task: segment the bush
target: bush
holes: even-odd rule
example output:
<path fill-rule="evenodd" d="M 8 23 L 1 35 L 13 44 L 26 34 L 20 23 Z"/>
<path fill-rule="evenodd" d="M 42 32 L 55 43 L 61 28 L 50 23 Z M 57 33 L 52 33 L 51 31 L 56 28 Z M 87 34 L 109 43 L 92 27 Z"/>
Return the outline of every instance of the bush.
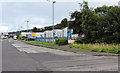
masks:
<path fill-rule="evenodd" d="M 62 45 L 67 45 L 68 43 L 68 39 L 62 38 L 57 38 L 55 42 L 57 43 L 55 44 Z"/>
<path fill-rule="evenodd" d="M 34 38 L 28 38 L 28 41 L 34 41 Z M 27 41 L 27 38 L 24 38 L 25 41 Z"/>
<path fill-rule="evenodd" d="M 34 41 L 34 38 L 28 38 L 28 41 Z"/>
<path fill-rule="evenodd" d="M 22 36 L 18 38 L 23 40 L 28 37 Z"/>
<path fill-rule="evenodd" d="M 103 38 L 102 39 L 98 39 L 97 38 L 96 43 L 102 43 L 106 40 Z"/>
<path fill-rule="evenodd" d="M 55 41 L 56 45 L 57 43 L 58 45 L 59 39 L 58 37 Z"/>
<path fill-rule="evenodd" d="M 25 36 L 22 36 L 18 39 L 23 40 L 27 39 L 26 38 Z"/>
<path fill-rule="evenodd" d="M 84 38 L 78 38 L 74 41 L 77 43 L 84 43 Z"/>

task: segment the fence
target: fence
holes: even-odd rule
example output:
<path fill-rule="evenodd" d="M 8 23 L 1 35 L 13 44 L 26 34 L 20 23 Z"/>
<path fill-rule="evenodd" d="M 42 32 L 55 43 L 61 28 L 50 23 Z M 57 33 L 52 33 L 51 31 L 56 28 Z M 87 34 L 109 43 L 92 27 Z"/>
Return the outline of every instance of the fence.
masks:
<path fill-rule="evenodd" d="M 55 42 L 55 38 L 56 39 L 59 37 L 55 37 L 54 36 L 54 41 L 53 38 L 47 38 L 41 37 L 37 37 L 36 36 L 35 41 L 39 41 L 52 43 Z M 64 37 L 60 37 L 58 38 L 63 38 Z M 65 36 L 64 38 L 66 38 Z"/>

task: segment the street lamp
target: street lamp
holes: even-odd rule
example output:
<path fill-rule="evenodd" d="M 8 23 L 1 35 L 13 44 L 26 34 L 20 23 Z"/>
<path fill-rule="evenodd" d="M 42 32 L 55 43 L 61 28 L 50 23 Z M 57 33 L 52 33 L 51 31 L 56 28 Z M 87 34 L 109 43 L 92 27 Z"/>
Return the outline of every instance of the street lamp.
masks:
<path fill-rule="evenodd" d="M 54 4 L 57 2 L 54 0 L 52 0 L 52 12 L 53 18 L 52 16 L 53 24 L 53 46 L 54 44 L 54 33 L 55 35 L 54 30 Z M 50 3 L 50 0 L 46 0 L 49 1 Z"/>
<path fill-rule="evenodd" d="M 28 20 L 24 22 L 27 22 L 27 31 L 29 34 L 28 29 L 28 25 L 29 21 Z M 27 36 L 27 42 L 28 40 L 28 34 Z"/>
<path fill-rule="evenodd" d="M 21 28 L 20 32 L 20 36 L 21 38 L 20 39 L 22 40 L 22 33 L 21 35 L 22 31 L 22 25 L 21 27 L 20 30 Z"/>

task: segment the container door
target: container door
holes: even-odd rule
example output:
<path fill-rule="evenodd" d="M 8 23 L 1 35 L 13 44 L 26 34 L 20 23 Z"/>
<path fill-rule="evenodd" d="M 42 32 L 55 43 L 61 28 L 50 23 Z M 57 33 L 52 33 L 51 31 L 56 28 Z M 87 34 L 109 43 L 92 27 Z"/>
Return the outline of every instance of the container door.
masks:
<path fill-rule="evenodd" d="M 72 38 L 71 37 L 71 34 L 69 30 L 68 32 L 68 39 Z"/>

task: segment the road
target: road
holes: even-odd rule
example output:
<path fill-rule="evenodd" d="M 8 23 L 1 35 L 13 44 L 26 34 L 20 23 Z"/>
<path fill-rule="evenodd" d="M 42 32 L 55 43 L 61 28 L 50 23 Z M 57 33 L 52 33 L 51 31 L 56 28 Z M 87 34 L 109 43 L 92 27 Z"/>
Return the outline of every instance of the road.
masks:
<path fill-rule="evenodd" d="M 23 42 L 16 40 L 8 39 L 4 39 L 6 40 L 2 40 L 2 70 L 5 71 L 118 71 L 118 57 L 116 56 L 94 56 L 85 54 L 81 54 L 70 52 L 64 51 L 53 49 L 37 46 L 30 45 L 26 44 Z"/>
<path fill-rule="evenodd" d="M 2 40 L 0 38 L 0 72 L 2 72 Z"/>

